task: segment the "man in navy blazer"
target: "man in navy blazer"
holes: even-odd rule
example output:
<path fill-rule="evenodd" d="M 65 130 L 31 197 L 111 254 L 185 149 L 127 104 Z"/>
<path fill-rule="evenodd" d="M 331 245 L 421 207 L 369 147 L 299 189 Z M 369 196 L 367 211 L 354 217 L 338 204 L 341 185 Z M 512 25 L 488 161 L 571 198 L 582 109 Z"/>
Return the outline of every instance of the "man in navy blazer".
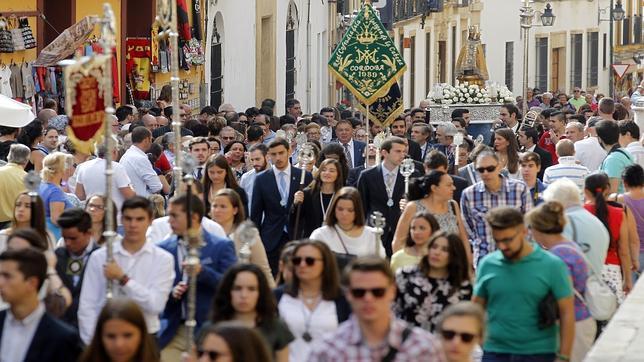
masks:
<path fill-rule="evenodd" d="M 0 255 L 0 294 L 5 302 L 9 304 L 9 308 L 0 312 L 0 354 L 2 361 L 24 361 L 29 362 L 52 361 L 76 361 L 82 351 L 82 344 L 77 331 L 70 326 L 48 314 L 43 303 L 38 299 L 38 292 L 47 276 L 48 271 L 47 262 L 44 254 L 33 249 L 7 250 Z"/>
<path fill-rule="evenodd" d="M 269 263 L 273 273 L 277 274 L 280 253 L 284 244 L 289 241 L 294 234 L 293 225 L 289 225 L 290 209 L 293 203 L 293 196 L 299 189 L 301 176 L 304 171 L 289 164 L 288 158 L 289 152 L 289 144 L 284 138 L 276 138 L 269 145 L 268 156 L 272 163 L 271 167 L 257 175 L 254 186 L 251 207 L 251 219 L 259 228 L 262 241 L 265 247 Z M 311 173 L 305 172 L 304 186 L 309 184 L 312 180 Z"/>
<path fill-rule="evenodd" d="M 365 164 L 364 151 L 367 145 L 363 142 L 359 141 L 353 139 L 354 128 L 351 122 L 347 120 L 342 120 L 337 123 L 336 129 L 336 141 L 341 145 L 342 145 L 347 155 L 347 160 L 350 160 L 349 169 L 357 167 Z"/>
<path fill-rule="evenodd" d="M 174 361 L 180 360 L 183 348 L 186 344 L 186 335 L 183 326 L 185 322 L 187 309 L 188 273 L 184 268 L 184 260 L 188 256 L 189 246 L 183 237 L 187 231 L 187 222 L 188 196 L 184 194 L 171 199 L 168 208 L 169 222 L 174 234 L 160 243 L 159 247 L 163 248 L 174 256 L 175 274 L 174 286 L 171 295 L 161 316 L 163 326 L 159 335 L 159 343 L 163 360 Z M 200 263 L 197 267 L 196 312 L 197 330 L 207 318 L 219 282 L 226 270 L 237 262 L 234 244 L 228 239 L 219 237 L 209 233 L 201 228 L 201 220 L 205 213 L 203 202 L 195 195 L 191 195 L 190 202 L 192 229 L 195 233 L 201 232 L 202 239 L 199 254 Z"/>
<path fill-rule="evenodd" d="M 392 254 L 392 242 L 395 229 L 401 213 L 399 204 L 400 200 L 404 195 L 404 178 L 400 172 L 399 167 L 406 156 L 407 148 L 407 141 L 399 137 L 393 136 L 386 139 L 381 146 L 381 156 L 383 160 L 381 164 L 363 171 L 360 175 L 358 181 L 358 189 L 360 192 L 366 217 L 369 218 L 372 212 L 377 211 L 381 212 L 385 218 L 386 223 L 382 237 L 382 242 L 389 258 Z M 416 169 L 412 176 L 419 176 L 420 174 Z M 391 176 L 391 182 L 387 186 L 387 181 Z"/>

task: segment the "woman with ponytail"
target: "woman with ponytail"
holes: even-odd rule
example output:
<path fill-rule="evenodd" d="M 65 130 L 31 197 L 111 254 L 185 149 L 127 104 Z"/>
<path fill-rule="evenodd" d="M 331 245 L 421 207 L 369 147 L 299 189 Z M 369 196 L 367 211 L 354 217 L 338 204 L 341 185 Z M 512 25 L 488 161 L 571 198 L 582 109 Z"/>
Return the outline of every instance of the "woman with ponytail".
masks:
<path fill-rule="evenodd" d="M 628 240 L 628 230 L 627 223 L 623 222 L 625 217 L 624 210 L 620 208 L 607 204 L 606 197 L 610 192 L 610 181 L 608 177 L 605 173 L 599 173 L 588 176 L 585 181 L 584 193 L 586 202 L 584 207 L 601 221 L 609 231 L 610 241 L 606 259 L 602 272 L 602 278 L 616 295 L 619 303 L 623 302 L 625 296 L 632 288 L 631 263 Z"/>
<path fill-rule="evenodd" d="M 461 220 L 460 209 L 457 203 L 452 200 L 455 188 L 454 183 L 450 175 L 441 171 L 433 170 L 426 175 L 412 180 L 409 191 L 408 201 L 399 219 L 395 232 L 392 247 L 394 253 L 399 250 L 405 247 L 409 234 L 411 221 L 414 215 L 419 212 L 428 212 L 434 216 L 443 231 L 456 234 L 463 240 L 464 246 L 469 260 L 471 263 L 471 250 L 466 232 L 463 224 Z"/>

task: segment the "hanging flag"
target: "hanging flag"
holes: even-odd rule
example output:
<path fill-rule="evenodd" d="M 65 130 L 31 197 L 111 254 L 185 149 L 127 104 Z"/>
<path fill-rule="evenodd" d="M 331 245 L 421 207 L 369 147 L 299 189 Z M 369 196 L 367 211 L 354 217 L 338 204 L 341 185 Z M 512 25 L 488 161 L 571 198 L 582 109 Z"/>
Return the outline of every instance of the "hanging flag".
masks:
<path fill-rule="evenodd" d="M 388 94 L 378 99 L 369 106 L 369 121 L 379 125 L 384 128 L 390 125 L 404 110 L 403 105 L 401 92 L 397 82 L 390 87 Z M 357 106 L 362 112 L 366 113 L 367 105 L 359 101 Z"/>
<path fill-rule="evenodd" d="M 402 56 L 377 16 L 371 5 L 366 3 L 358 14 L 334 51 L 328 63 L 329 68 L 339 81 L 347 87 L 359 101 L 369 105 L 373 103 L 380 97 L 384 96 L 406 69 L 406 65 Z"/>
<path fill-rule="evenodd" d="M 102 135 L 105 118 L 105 92 L 113 87 L 111 80 L 106 82 L 105 74 L 112 65 L 107 56 L 99 55 L 91 58 L 85 62 L 78 62 L 64 67 L 65 101 L 65 109 L 70 120 L 67 129 L 67 136 L 81 152 L 91 154 L 95 140 Z"/>

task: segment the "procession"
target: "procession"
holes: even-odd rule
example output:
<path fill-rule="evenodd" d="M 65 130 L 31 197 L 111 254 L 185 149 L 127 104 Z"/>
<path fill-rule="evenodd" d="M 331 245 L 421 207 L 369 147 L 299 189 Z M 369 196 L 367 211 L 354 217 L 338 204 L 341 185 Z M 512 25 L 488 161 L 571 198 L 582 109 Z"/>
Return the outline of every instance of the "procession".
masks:
<path fill-rule="evenodd" d="M 9 0 L 0 6 L 0 362 L 42 361 L 189 362 L 301 362 L 372 361 L 503 362 L 634 361 L 641 357 L 644 287 L 639 281 L 644 265 L 644 74 L 643 0 L 624 1 L 434 0 L 325 1 L 185 0 L 109 0 L 93 3 L 70 0 Z"/>

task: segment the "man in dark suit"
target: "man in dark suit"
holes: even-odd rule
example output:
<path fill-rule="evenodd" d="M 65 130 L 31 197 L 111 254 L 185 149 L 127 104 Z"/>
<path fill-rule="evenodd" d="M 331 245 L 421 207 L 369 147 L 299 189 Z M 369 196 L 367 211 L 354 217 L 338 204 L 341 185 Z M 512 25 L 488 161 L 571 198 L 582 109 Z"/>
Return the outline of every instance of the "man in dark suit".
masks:
<path fill-rule="evenodd" d="M 254 186 L 251 207 L 251 220 L 259 227 L 261 239 L 264 244 L 273 275 L 277 273 L 280 253 L 283 245 L 290 240 L 294 232 L 292 225 L 289 225 L 289 215 L 295 192 L 299 190 L 300 181 L 303 170 L 292 166 L 288 163 L 289 144 L 284 138 L 277 138 L 269 144 L 268 156 L 272 163 L 270 168 L 257 175 Z M 311 173 L 305 172 L 304 185 L 308 185 L 312 180 Z"/>
<path fill-rule="evenodd" d="M 399 166 L 406 156 L 407 142 L 405 139 L 394 136 L 386 139 L 381 146 L 381 156 L 383 160 L 381 164 L 362 172 L 358 180 L 358 186 L 367 218 L 375 211 L 381 212 L 386 219 L 386 223 L 382 237 L 382 242 L 389 258 L 392 253 L 392 246 L 391 244 L 396 226 L 401 213 L 399 204 L 400 200 L 404 195 L 404 178 L 399 171 Z M 419 175 L 415 171 L 414 176 Z"/>
<path fill-rule="evenodd" d="M 349 164 L 349 168 L 357 167 L 364 164 L 364 152 L 366 145 L 364 142 L 358 141 L 353 139 L 353 133 L 354 129 L 352 123 L 347 120 L 342 120 L 337 122 L 337 125 L 335 129 L 336 135 L 336 141 L 341 145 L 342 145 Z"/>
<path fill-rule="evenodd" d="M 0 355 L 3 361 L 24 361 L 29 362 L 52 361 L 76 361 L 82 351 L 82 344 L 77 332 L 70 326 L 50 315 L 45 311 L 45 307 L 38 297 L 38 293 L 48 273 L 47 262 L 44 254 L 29 248 L 20 250 L 8 250 L 0 255 L 0 294 L 5 302 L 9 304 L 9 308 L 0 312 Z"/>
<path fill-rule="evenodd" d="M 400 116 L 394 120 L 390 127 L 392 136 L 397 136 L 402 138 L 406 138 L 407 129 L 406 128 L 406 122 L 404 117 Z M 407 153 L 413 160 L 417 161 L 422 162 L 422 152 L 419 144 L 412 140 L 408 138 L 408 149 Z"/>
<path fill-rule="evenodd" d="M 158 245 L 173 255 L 174 259 L 175 278 L 171 295 L 161 316 L 162 320 L 166 320 L 165 328 L 161 329 L 159 336 L 159 344 L 163 360 L 176 361 L 181 359 L 181 354 L 186 344 L 186 334 L 183 328 L 186 319 L 188 282 L 190 272 L 184 264 L 189 250 L 189 245 L 185 238 L 188 227 L 188 196 L 184 194 L 171 199 L 168 208 L 169 222 L 174 234 Z M 205 231 L 201 227 L 201 221 L 205 213 L 203 202 L 197 195 L 191 195 L 190 199 L 191 221 L 192 231 L 197 234 L 201 233 L 201 240 L 202 244 L 199 248 L 199 263 L 197 267 L 196 312 L 195 318 L 197 323 L 195 331 L 207 320 L 209 310 L 219 282 L 226 270 L 237 262 L 234 244 L 228 239 L 218 237 Z"/>
<path fill-rule="evenodd" d="M 346 185 L 348 186 L 357 187 L 358 179 L 360 175 L 365 169 L 365 164 L 362 164 L 349 170 L 348 176 L 346 180 Z M 368 150 L 367 159 L 367 168 L 371 168 L 371 167 L 375 166 L 376 160 L 376 154 L 377 150 L 374 144 L 372 143 L 365 148 L 365 150 Z"/>
<path fill-rule="evenodd" d="M 98 245 L 92 239 L 92 223 L 91 216 L 85 210 L 78 208 L 72 208 L 64 211 L 60 216 L 57 222 L 61 229 L 62 236 L 66 245 L 56 249 L 55 252 L 57 258 L 56 271 L 64 284 L 70 291 L 72 295 L 72 303 L 67 309 L 64 315 L 61 319 L 78 329 L 78 321 L 77 316 L 78 306 L 84 273 L 87 262 L 91 254 L 98 249 Z"/>
<path fill-rule="evenodd" d="M 543 180 L 543 175 L 546 169 L 552 165 L 552 157 L 550 153 L 544 149 L 538 146 L 539 136 L 538 132 L 535 128 L 531 127 L 524 126 L 519 130 L 518 135 L 518 140 L 522 148 L 522 152 L 531 151 L 536 153 L 540 156 L 541 164 L 541 168 L 537 175 L 537 179 Z"/>
<path fill-rule="evenodd" d="M 446 156 L 441 152 L 437 150 L 433 150 L 428 153 L 424 165 L 426 174 L 434 170 L 443 172 L 448 173 L 448 160 Z M 459 176 L 455 175 L 450 175 L 454 183 L 455 191 L 454 189 L 453 199 L 458 203 L 460 203 L 462 191 L 469 186 L 469 182 L 465 179 Z"/>

